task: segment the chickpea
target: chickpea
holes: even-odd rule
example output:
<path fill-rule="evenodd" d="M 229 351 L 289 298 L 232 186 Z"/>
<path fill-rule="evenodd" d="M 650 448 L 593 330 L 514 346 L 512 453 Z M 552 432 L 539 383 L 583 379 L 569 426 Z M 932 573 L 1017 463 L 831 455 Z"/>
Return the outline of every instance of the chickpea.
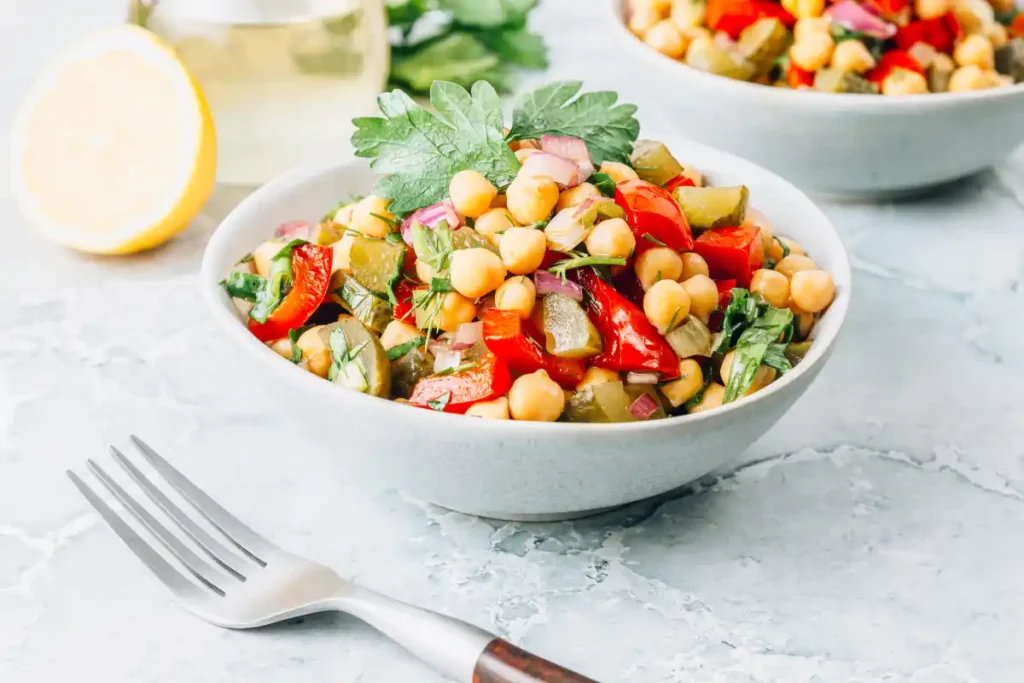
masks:
<path fill-rule="evenodd" d="M 286 337 L 266 343 L 268 347 L 280 356 L 286 359 L 290 360 L 292 355 L 292 344 L 289 338 Z"/>
<path fill-rule="evenodd" d="M 793 274 L 799 271 L 816 269 L 816 265 L 813 260 L 805 255 L 792 253 L 776 263 L 775 270 L 788 278 L 792 278 Z"/>
<path fill-rule="evenodd" d="M 507 230 L 500 238 L 499 247 L 502 261 L 509 272 L 518 275 L 524 275 L 536 271 L 540 266 L 546 254 L 547 240 L 543 231 L 530 228 L 514 227 Z"/>
<path fill-rule="evenodd" d="M 390 221 L 394 220 L 393 215 L 387 211 L 391 201 L 373 195 L 369 195 L 355 205 L 349 228 L 369 237 L 382 239 L 392 230 Z"/>
<path fill-rule="evenodd" d="M 481 173 L 475 170 L 463 170 L 454 175 L 449 185 L 449 196 L 456 210 L 468 217 L 475 218 L 487 211 L 497 194 L 497 188 Z"/>
<path fill-rule="evenodd" d="M 917 14 L 919 19 L 927 20 L 941 17 L 951 11 L 952 7 L 950 0 L 914 0 L 913 4 L 915 13 Z"/>
<path fill-rule="evenodd" d="M 974 65 L 983 70 L 994 70 L 994 49 L 991 41 L 983 35 L 977 34 L 968 34 L 961 39 L 953 51 L 953 58 L 958 66 Z"/>
<path fill-rule="evenodd" d="M 818 313 L 825 309 L 833 300 L 835 291 L 834 280 L 829 272 L 821 270 L 803 270 L 793 274 L 790 285 L 793 302 L 801 309 L 810 313 Z"/>
<path fill-rule="evenodd" d="M 504 396 L 490 401 L 483 401 L 473 404 L 465 413 L 467 416 L 480 418 L 506 420 L 510 419 L 508 398 Z"/>
<path fill-rule="evenodd" d="M 536 299 L 536 288 L 532 280 L 524 276 L 518 276 L 507 279 L 497 290 L 495 296 L 495 308 L 502 310 L 512 310 L 518 312 L 521 319 L 529 319 L 534 310 Z"/>
<path fill-rule="evenodd" d="M 669 18 L 676 26 L 680 30 L 702 27 L 706 17 L 706 4 L 702 2 L 695 2 L 692 0 L 673 0 Z"/>
<path fill-rule="evenodd" d="M 508 395 L 510 412 L 514 420 L 521 420 L 555 422 L 564 410 L 565 398 L 562 388 L 550 378 L 544 369 L 524 375 L 514 381 Z"/>
<path fill-rule="evenodd" d="M 345 234 L 340 240 L 331 245 L 332 251 L 332 272 L 339 271 L 350 272 L 350 253 L 355 237 L 350 234 Z"/>
<path fill-rule="evenodd" d="M 825 0 L 782 0 L 782 6 L 791 14 L 798 19 L 815 18 L 822 16 L 825 8 Z"/>
<path fill-rule="evenodd" d="M 518 223 L 525 225 L 545 220 L 550 216 L 559 198 L 558 188 L 554 181 L 547 177 L 541 176 L 529 176 L 521 174 L 515 178 L 506 190 L 508 210 Z"/>
<path fill-rule="evenodd" d="M 679 325 L 683 323 L 689 314 L 690 304 L 690 297 L 683 285 L 673 280 L 662 280 L 655 283 L 646 291 L 643 301 L 643 309 L 647 318 L 663 336 Z"/>
<path fill-rule="evenodd" d="M 835 45 L 833 38 L 827 33 L 811 33 L 802 40 L 794 43 L 790 49 L 790 58 L 793 64 L 808 71 L 815 71 L 826 66 L 831 58 Z"/>
<path fill-rule="evenodd" d="M 798 19 L 794 27 L 794 41 L 802 41 L 808 36 L 813 33 L 821 33 L 828 34 L 831 22 L 831 18 L 827 16 L 811 17 Z"/>
<path fill-rule="evenodd" d="M 673 0 L 645 0 L 652 5 L 654 9 L 660 16 L 664 16 L 671 11 L 673 4 Z"/>
<path fill-rule="evenodd" d="M 588 387 L 611 382 L 618 381 L 620 377 L 619 373 L 607 369 L 591 366 L 585 372 L 583 378 L 576 387 L 576 391 L 581 391 Z"/>
<path fill-rule="evenodd" d="M 678 280 L 682 272 L 682 259 L 678 253 L 669 247 L 655 247 L 645 251 L 636 258 L 634 265 L 635 272 L 644 290 L 648 290 L 656 282 L 662 280 Z"/>
<path fill-rule="evenodd" d="M 876 61 L 864 43 L 858 40 L 847 40 L 836 45 L 831 58 L 831 66 L 846 72 L 863 73 L 875 66 Z"/>
<path fill-rule="evenodd" d="M 743 395 L 748 396 L 763 388 L 772 382 L 776 377 L 777 373 L 775 369 L 764 365 L 760 365 L 755 373 L 751 386 Z M 734 357 L 734 351 L 730 351 L 723 358 L 719 371 L 723 385 L 728 385 L 729 377 L 731 374 Z"/>
<path fill-rule="evenodd" d="M 333 222 L 337 223 L 343 226 L 348 227 L 351 222 L 356 203 L 357 202 L 352 202 L 337 209 L 332 218 Z"/>
<path fill-rule="evenodd" d="M 274 256 L 285 246 L 285 242 L 280 239 L 272 239 L 261 244 L 252 252 L 253 258 L 252 263 L 256 273 L 265 278 L 269 278 L 270 263 Z"/>
<path fill-rule="evenodd" d="M 790 294 L 790 283 L 785 275 L 777 271 L 765 269 L 759 269 L 753 274 L 750 285 L 750 291 L 760 293 L 769 304 L 778 308 L 786 308 Z"/>
<path fill-rule="evenodd" d="M 687 42 L 677 27 L 671 20 L 666 19 L 660 21 L 650 28 L 643 37 L 645 43 L 660 53 L 673 59 L 679 59 L 685 53 Z"/>
<path fill-rule="evenodd" d="M 309 371 L 321 377 L 326 378 L 331 364 L 331 356 L 329 347 L 320 332 L 323 326 L 315 326 L 305 331 L 296 341 L 296 345 L 302 353 L 302 358 L 307 364 Z"/>
<path fill-rule="evenodd" d="M 682 273 L 679 279 L 681 282 L 689 279 L 695 275 L 710 276 L 709 266 L 703 257 L 699 254 L 695 252 L 685 252 L 681 254 L 682 264 Z"/>
<path fill-rule="evenodd" d="M 530 156 L 540 151 L 539 149 L 535 148 L 522 148 L 514 152 L 517 159 L 521 164 L 525 163 L 526 159 Z"/>
<path fill-rule="evenodd" d="M 698 274 L 686 280 L 682 284 L 690 297 L 690 313 L 706 323 L 712 313 L 719 307 L 719 293 L 714 281 L 707 276 Z"/>
<path fill-rule="evenodd" d="M 628 24 L 629 30 L 642 39 L 650 29 L 659 22 L 661 18 L 651 5 L 641 4 L 632 7 L 629 15 Z"/>
<path fill-rule="evenodd" d="M 1009 34 L 1007 28 L 1002 24 L 995 22 L 986 26 L 983 34 L 990 42 L 995 49 L 1001 48 L 1009 42 Z"/>
<path fill-rule="evenodd" d="M 895 96 L 925 94 L 929 92 L 927 81 L 925 77 L 915 71 L 899 68 L 895 68 L 882 80 L 881 91 L 883 95 Z"/>
<path fill-rule="evenodd" d="M 701 400 L 693 407 L 687 411 L 691 414 L 703 412 L 717 408 L 722 406 L 725 393 L 725 387 L 717 383 L 711 383 L 705 390 Z"/>
<path fill-rule="evenodd" d="M 788 251 L 788 254 L 806 255 L 805 249 L 797 242 L 786 237 L 778 237 L 777 239 L 785 246 Z"/>
<path fill-rule="evenodd" d="M 421 331 L 413 325 L 400 320 L 392 320 L 385 328 L 380 337 L 380 342 L 385 350 L 395 347 L 422 336 Z"/>
<path fill-rule="evenodd" d="M 587 198 L 597 198 L 602 196 L 599 190 L 592 184 L 585 182 L 572 188 L 566 190 L 561 193 L 558 201 L 555 207 L 556 212 L 566 208 L 581 205 Z"/>
<path fill-rule="evenodd" d="M 616 184 L 627 180 L 638 180 L 639 176 L 636 171 L 624 163 L 607 161 L 598 168 L 599 172 L 609 175 Z"/>
<path fill-rule="evenodd" d="M 440 311 L 436 321 L 437 327 L 446 332 L 454 332 L 461 324 L 473 321 L 476 316 L 476 307 L 473 301 L 456 292 L 450 292 L 443 294 Z"/>
<path fill-rule="evenodd" d="M 984 70 L 976 65 L 970 64 L 956 69 L 950 77 L 948 88 L 948 92 L 959 92 L 985 89 L 995 87 L 1000 84 L 994 72 Z"/>
<path fill-rule="evenodd" d="M 594 256 L 621 258 L 629 257 L 634 251 L 636 244 L 636 238 L 624 219 L 618 218 L 613 218 L 598 222 L 584 241 L 589 253 Z"/>
<path fill-rule="evenodd" d="M 679 365 L 680 377 L 659 387 L 662 394 L 674 408 L 685 403 L 698 393 L 704 384 L 703 372 L 699 363 L 692 359 L 683 359 Z"/>
<path fill-rule="evenodd" d="M 470 248 L 453 251 L 450 261 L 450 278 L 452 286 L 457 292 L 470 299 L 474 300 L 496 289 L 505 280 L 506 270 L 500 258 L 488 249 L 482 248 Z"/>
<path fill-rule="evenodd" d="M 512 227 L 519 225 L 506 209 L 496 208 L 488 211 L 475 220 L 474 229 L 494 245 L 498 244 L 500 234 Z"/>
<path fill-rule="evenodd" d="M 415 263 L 415 271 L 418 279 L 425 284 L 429 284 L 434 276 L 436 275 L 432 266 L 423 260 L 417 260 Z"/>

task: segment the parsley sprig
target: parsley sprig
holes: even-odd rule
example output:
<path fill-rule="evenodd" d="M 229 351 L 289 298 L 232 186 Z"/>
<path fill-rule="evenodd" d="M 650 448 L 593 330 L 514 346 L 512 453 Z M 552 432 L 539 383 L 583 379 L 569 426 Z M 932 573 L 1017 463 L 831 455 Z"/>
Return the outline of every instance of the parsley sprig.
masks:
<path fill-rule="evenodd" d="M 610 257 L 588 256 L 583 255 L 559 261 L 555 263 L 549 268 L 549 272 L 559 276 L 564 280 L 566 279 L 568 270 L 589 266 L 608 265 L 626 265 L 626 259 L 621 257 Z"/>
<path fill-rule="evenodd" d="M 365 342 L 354 348 L 351 348 L 346 334 L 343 328 L 339 326 L 331 332 L 328 341 L 331 357 L 331 364 L 328 374 L 328 379 L 333 382 L 352 390 L 365 393 L 369 388 L 365 366 L 359 356 L 359 352 L 370 342 Z"/>

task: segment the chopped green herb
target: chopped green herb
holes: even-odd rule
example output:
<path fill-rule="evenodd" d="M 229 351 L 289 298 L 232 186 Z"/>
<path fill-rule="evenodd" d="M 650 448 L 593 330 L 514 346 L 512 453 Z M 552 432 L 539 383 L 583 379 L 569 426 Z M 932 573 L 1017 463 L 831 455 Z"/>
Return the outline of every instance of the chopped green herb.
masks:
<path fill-rule="evenodd" d="M 405 242 L 402 236 L 401 232 L 397 231 L 386 233 L 385 240 L 393 244 L 401 244 Z"/>
<path fill-rule="evenodd" d="M 782 352 L 784 347 L 776 342 L 792 322 L 793 314 L 789 309 L 780 309 L 765 305 L 767 309 L 752 322 L 740 335 L 733 350 L 734 356 L 724 397 L 723 404 L 729 403 L 745 393 L 751 386 L 758 368 L 764 362 L 771 346 L 778 346 L 780 350 L 772 352 L 771 361 L 780 367 L 779 355 L 784 359 Z"/>
<path fill-rule="evenodd" d="M 427 228 L 416 222 L 411 225 L 413 246 L 417 259 L 424 261 L 438 274 L 442 273 L 448 269 L 450 257 L 454 251 L 454 241 L 453 234 L 446 221 L 441 220 L 433 230 Z"/>
<path fill-rule="evenodd" d="M 564 279 L 568 270 L 589 266 L 604 265 L 626 265 L 626 259 L 619 257 L 580 256 L 573 258 L 559 261 L 555 263 L 549 268 L 549 272 L 558 275 Z"/>
<path fill-rule="evenodd" d="M 454 367 L 447 368 L 433 374 L 433 376 L 444 376 L 456 374 L 470 370 L 478 366 L 478 362 L 467 362 Z"/>
<path fill-rule="evenodd" d="M 677 306 L 673 313 L 667 328 L 669 330 L 673 330 L 676 326 L 677 319 L 681 310 L 681 306 Z"/>
<path fill-rule="evenodd" d="M 296 239 L 289 242 L 273 256 L 270 262 L 270 269 L 267 286 L 261 289 L 252 309 L 249 313 L 249 317 L 263 324 L 278 306 L 290 290 L 294 277 L 292 269 L 292 252 L 295 247 L 307 243 L 305 240 Z"/>
<path fill-rule="evenodd" d="M 597 172 L 591 175 L 588 182 L 595 186 L 602 195 L 606 197 L 614 197 L 615 187 L 615 182 L 609 174 Z"/>
<path fill-rule="evenodd" d="M 584 139 L 594 164 L 599 165 L 606 161 L 628 162 L 639 132 L 639 123 L 634 115 L 638 107 L 630 104 L 617 104 L 618 94 L 610 91 L 591 92 L 577 96 L 582 86 L 580 81 L 554 82 L 530 92 L 513 111 L 513 123 L 506 141 L 537 139 L 544 135 L 560 135 Z"/>
<path fill-rule="evenodd" d="M 369 342 L 365 342 L 354 349 L 350 349 L 347 337 L 342 327 L 337 327 L 331 333 L 328 341 L 332 362 L 328 374 L 328 379 L 333 382 L 355 391 L 365 393 L 369 388 L 365 367 L 357 355 Z"/>
<path fill-rule="evenodd" d="M 778 243 L 781 249 L 783 257 L 784 258 L 790 255 L 790 250 L 788 246 L 777 236 L 773 236 L 774 241 Z"/>
<path fill-rule="evenodd" d="M 232 297 L 252 302 L 256 302 L 259 298 L 260 294 L 268 286 L 268 281 L 264 278 L 256 274 L 234 271 L 224 280 L 220 282 L 224 286 L 228 294 Z"/>
<path fill-rule="evenodd" d="M 235 264 L 238 265 L 252 262 L 254 259 L 253 253 L 247 253 Z"/>
<path fill-rule="evenodd" d="M 311 325 L 307 325 L 289 330 L 288 336 L 291 346 L 291 351 L 290 362 L 298 364 L 303 358 L 303 354 L 300 348 L 298 347 L 297 342 L 304 332 L 314 326 Z"/>
<path fill-rule="evenodd" d="M 446 391 L 436 398 L 427 402 L 428 407 L 436 411 L 444 411 L 447 406 L 450 402 L 452 397 L 451 391 Z"/>
<path fill-rule="evenodd" d="M 758 304 L 764 302 L 759 296 L 751 294 L 747 289 L 735 288 L 731 292 L 731 298 L 723 316 L 721 331 L 715 353 L 725 353 L 733 347 L 737 340 L 740 333 L 754 322 L 760 313 Z"/>
<path fill-rule="evenodd" d="M 641 237 L 659 246 L 664 247 L 666 246 L 666 244 L 654 237 L 648 233 L 644 233 Z M 660 278 L 660 270 L 659 272 L 659 280 Z"/>
<path fill-rule="evenodd" d="M 449 278 L 445 277 L 445 278 L 432 277 L 429 287 L 429 292 L 440 293 L 445 293 L 454 291 L 454 289 Z"/>
<path fill-rule="evenodd" d="M 390 348 L 386 351 L 387 361 L 394 361 L 400 359 L 413 349 L 423 345 L 427 342 L 427 338 L 423 336 L 419 336 L 403 343 Z"/>
<path fill-rule="evenodd" d="M 400 222 L 393 218 L 388 217 L 383 215 L 371 212 L 370 215 L 384 222 L 389 225 L 392 230 L 396 229 L 400 226 Z"/>
<path fill-rule="evenodd" d="M 793 369 L 792 363 L 786 354 L 787 345 L 783 343 L 769 345 L 760 364 L 773 368 L 781 374 L 785 373 Z"/>

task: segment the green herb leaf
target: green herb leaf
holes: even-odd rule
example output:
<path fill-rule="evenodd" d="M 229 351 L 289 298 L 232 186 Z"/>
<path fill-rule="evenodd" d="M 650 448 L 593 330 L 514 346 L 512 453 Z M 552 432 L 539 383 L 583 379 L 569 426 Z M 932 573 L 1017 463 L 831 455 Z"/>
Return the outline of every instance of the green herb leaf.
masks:
<path fill-rule="evenodd" d="M 388 23 L 391 27 L 399 29 L 407 37 L 418 20 L 432 8 L 428 0 L 406 0 L 400 3 L 385 3 Z"/>
<path fill-rule="evenodd" d="M 608 91 L 585 93 L 576 97 L 582 86 L 581 81 L 565 81 L 550 84 L 529 92 L 513 113 L 513 123 L 507 141 L 539 138 L 543 135 L 562 135 L 584 139 L 595 166 L 607 161 L 628 162 L 639 131 L 639 123 L 634 115 L 638 107 L 630 104 L 616 104 L 618 94 Z"/>
<path fill-rule="evenodd" d="M 644 233 L 641 237 L 659 246 L 664 247 L 667 245 L 660 240 L 659 240 L 648 233 Z M 659 270 L 657 279 L 660 280 L 661 273 Z"/>
<path fill-rule="evenodd" d="M 291 346 L 291 351 L 290 362 L 297 364 L 304 358 L 301 349 L 297 346 L 297 342 L 304 332 L 314 326 L 312 325 L 305 325 L 289 330 L 288 336 Z"/>
<path fill-rule="evenodd" d="M 386 356 L 389 361 L 394 361 L 399 359 L 406 355 L 409 351 L 426 343 L 426 337 L 422 336 L 418 336 L 401 344 L 392 347 L 386 351 Z"/>
<path fill-rule="evenodd" d="M 780 375 L 792 370 L 792 364 L 786 353 L 787 345 L 782 343 L 773 344 L 768 347 L 761 364 L 775 369 Z"/>
<path fill-rule="evenodd" d="M 390 243 L 395 244 L 401 244 L 405 242 L 403 238 L 401 232 L 396 231 L 387 233 L 384 239 Z"/>
<path fill-rule="evenodd" d="M 264 278 L 256 274 L 234 271 L 222 282 L 228 294 L 232 297 L 256 303 L 262 291 L 268 286 L 268 281 Z"/>
<path fill-rule="evenodd" d="M 390 211 L 397 214 L 405 214 L 446 198 L 451 178 L 459 171 L 470 169 L 479 171 L 498 188 L 504 188 L 514 179 L 521 165 L 503 139 L 503 124 L 500 100 L 493 87 L 485 82 L 474 83 L 471 94 L 459 85 L 448 82 L 433 82 L 430 99 L 436 115 L 415 103 L 409 96 L 398 90 L 380 95 L 378 101 L 383 117 L 356 118 L 353 122 L 356 128 L 351 140 L 358 156 L 371 159 L 372 168 L 385 176 L 375 185 L 375 194 L 392 200 Z"/>
<path fill-rule="evenodd" d="M 538 0 L 440 0 L 440 8 L 451 12 L 453 19 L 459 23 L 484 27 L 493 27 L 509 22 L 522 22 L 527 14 L 536 4 Z"/>
<path fill-rule="evenodd" d="M 752 325 L 742 332 L 735 346 L 732 366 L 729 371 L 729 378 L 722 404 L 731 402 L 746 392 L 752 384 L 758 368 L 764 361 L 771 346 L 783 346 L 776 341 L 793 321 L 792 311 L 767 306 L 767 310 L 753 321 Z M 779 363 L 774 352 L 772 353 L 772 362 Z"/>
<path fill-rule="evenodd" d="M 448 269 L 449 261 L 454 250 L 454 239 L 453 234 L 446 221 L 441 220 L 432 230 L 423 226 L 417 222 L 413 222 L 411 227 L 413 246 L 417 259 L 424 261 L 437 273 L 442 273 Z"/>
<path fill-rule="evenodd" d="M 267 286 L 261 289 L 253 307 L 250 311 L 249 317 L 263 324 L 279 305 L 291 288 L 294 277 L 292 269 L 292 252 L 294 248 L 307 242 L 301 239 L 294 239 L 287 244 L 273 256 L 270 262 L 270 269 Z"/>
<path fill-rule="evenodd" d="M 332 363 L 328 373 L 328 379 L 333 382 L 352 390 L 365 393 L 369 388 L 365 368 L 358 355 L 368 342 L 362 344 L 354 349 L 350 348 L 347 337 L 342 327 L 337 327 L 331 333 L 328 340 Z"/>
<path fill-rule="evenodd" d="M 773 236 L 774 241 L 779 244 L 782 252 L 783 258 L 787 257 L 791 253 L 789 248 L 778 236 Z"/>
<path fill-rule="evenodd" d="M 550 272 L 560 276 L 564 279 L 568 270 L 587 266 L 608 265 L 626 265 L 626 259 L 619 257 L 607 257 L 585 256 L 555 262 L 549 269 Z"/>
<path fill-rule="evenodd" d="M 530 31 L 524 26 L 517 26 L 490 30 L 482 30 L 475 33 L 476 38 L 501 60 L 502 64 L 510 64 L 535 69 L 544 69 L 548 67 L 547 52 L 543 37 Z"/>
<path fill-rule="evenodd" d="M 446 391 L 436 398 L 427 402 L 428 407 L 436 411 L 444 411 L 444 410 L 450 402 L 452 395 L 451 391 Z"/>
<path fill-rule="evenodd" d="M 252 262 L 254 259 L 253 253 L 247 253 L 241 258 L 237 261 L 236 265 L 238 265 Z"/>
<path fill-rule="evenodd" d="M 485 44 L 469 33 L 457 31 L 420 44 L 411 48 L 395 50 L 392 60 L 391 78 L 397 82 L 405 84 L 417 91 L 428 91 L 434 81 L 450 81 L 465 87 L 470 86 L 501 63 L 499 56 L 490 51 Z"/>
<path fill-rule="evenodd" d="M 725 353 L 733 347 L 738 339 L 739 334 L 753 323 L 756 318 L 763 312 L 759 307 L 760 298 L 741 288 L 734 288 L 731 292 L 731 298 L 723 316 L 722 327 L 718 343 L 714 350 L 715 353 Z"/>
<path fill-rule="evenodd" d="M 604 197 L 614 197 L 615 187 L 615 182 L 609 174 L 597 172 L 593 174 L 588 180 L 588 182 L 595 186 Z"/>
<path fill-rule="evenodd" d="M 454 291 L 454 289 L 449 278 L 441 278 L 433 277 L 429 286 L 429 291 L 435 293 L 445 293 Z"/>
<path fill-rule="evenodd" d="M 433 374 L 433 376 L 444 376 L 457 374 L 474 368 L 478 366 L 478 362 L 467 362 L 454 367 L 447 368 Z"/>

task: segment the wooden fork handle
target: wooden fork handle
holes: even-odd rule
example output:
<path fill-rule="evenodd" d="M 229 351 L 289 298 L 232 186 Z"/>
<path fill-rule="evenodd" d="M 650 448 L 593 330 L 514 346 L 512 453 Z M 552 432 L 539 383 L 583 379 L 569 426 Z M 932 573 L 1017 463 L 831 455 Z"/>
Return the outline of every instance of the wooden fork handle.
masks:
<path fill-rule="evenodd" d="M 500 638 L 494 638 L 481 653 L 474 670 L 473 683 L 597 683 L 597 682 L 530 653 L 515 646 Z"/>

